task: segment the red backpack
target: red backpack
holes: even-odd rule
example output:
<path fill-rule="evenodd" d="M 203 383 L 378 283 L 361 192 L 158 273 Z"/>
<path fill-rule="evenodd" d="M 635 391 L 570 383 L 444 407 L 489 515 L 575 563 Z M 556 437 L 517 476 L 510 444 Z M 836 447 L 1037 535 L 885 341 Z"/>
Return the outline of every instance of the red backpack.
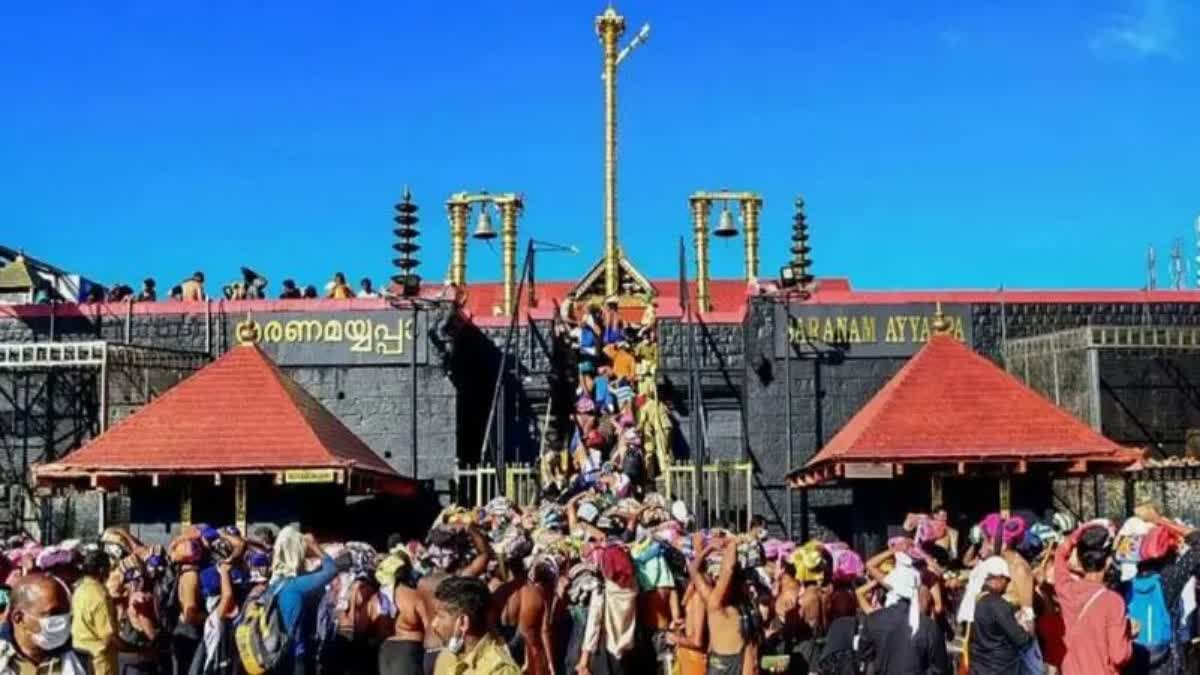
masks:
<path fill-rule="evenodd" d="M 603 578 L 625 588 L 635 588 L 636 580 L 633 563 L 628 549 L 623 544 L 610 543 L 603 546 L 598 553 L 598 565 Z"/>

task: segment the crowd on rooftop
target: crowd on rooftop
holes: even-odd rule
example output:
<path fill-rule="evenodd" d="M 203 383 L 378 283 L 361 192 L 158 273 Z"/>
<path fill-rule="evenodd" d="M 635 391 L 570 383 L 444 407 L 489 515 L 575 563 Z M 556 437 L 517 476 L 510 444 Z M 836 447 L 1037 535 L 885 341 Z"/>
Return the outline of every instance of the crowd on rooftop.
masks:
<path fill-rule="evenodd" d="M 278 299 L 331 299 L 376 298 L 382 295 L 376 288 L 370 278 L 365 277 L 360 280 L 357 291 L 351 287 L 343 273 L 337 271 L 321 289 L 314 285 L 301 285 L 291 278 L 284 279 L 277 295 Z M 136 291 L 127 284 L 117 284 L 106 289 L 93 285 L 86 294 L 85 302 L 158 302 L 160 298 L 157 282 L 152 277 L 142 281 L 141 289 Z M 241 278 L 222 285 L 220 297 L 229 300 L 264 299 L 269 298 L 268 279 L 248 268 L 243 268 Z M 209 299 L 204 272 L 198 271 L 171 287 L 163 299 L 173 301 L 204 301 Z M 37 302 L 49 302 L 48 289 L 44 289 L 37 297 Z"/>

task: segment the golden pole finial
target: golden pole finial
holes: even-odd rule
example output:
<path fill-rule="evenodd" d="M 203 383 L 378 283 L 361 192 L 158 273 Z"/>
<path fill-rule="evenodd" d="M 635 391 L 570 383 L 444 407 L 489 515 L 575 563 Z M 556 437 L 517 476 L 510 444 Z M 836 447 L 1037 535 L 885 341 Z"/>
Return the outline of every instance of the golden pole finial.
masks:
<path fill-rule="evenodd" d="M 952 328 L 951 323 L 944 314 L 940 300 L 937 301 L 933 321 L 931 326 L 935 335 L 945 335 L 950 333 Z"/>
<path fill-rule="evenodd" d="M 603 71 L 605 127 L 604 132 L 604 262 L 605 296 L 618 294 L 619 254 L 617 240 L 616 181 L 616 76 L 618 57 L 618 42 L 625 28 L 625 20 L 610 4 L 604 13 L 595 19 L 595 28 L 603 47 L 604 66 Z"/>

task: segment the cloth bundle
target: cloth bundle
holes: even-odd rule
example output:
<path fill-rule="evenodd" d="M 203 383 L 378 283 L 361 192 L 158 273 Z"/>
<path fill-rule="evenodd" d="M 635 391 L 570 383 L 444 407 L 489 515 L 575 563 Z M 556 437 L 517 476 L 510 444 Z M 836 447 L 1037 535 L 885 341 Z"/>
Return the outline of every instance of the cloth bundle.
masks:
<path fill-rule="evenodd" d="M 593 564 L 580 562 L 573 566 L 568 573 L 569 584 L 567 595 L 571 604 L 579 605 L 588 603 L 593 593 L 601 588 L 602 580 L 597 567 Z"/>
<path fill-rule="evenodd" d="M 350 561 L 349 570 L 338 574 L 338 594 L 334 605 L 337 611 L 344 611 L 349 608 L 351 596 L 355 582 L 374 578 L 376 570 L 377 553 L 373 547 L 363 542 L 348 542 L 342 549 L 339 555 L 348 555 Z"/>
<path fill-rule="evenodd" d="M 469 543 L 461 531 L 453 530 L 443 527 L 436 527 L 430 531 L 427 547 L 419 558 L 426 571 L 434 569 L 447 570 L 466 557 L 469 550 Z"/>
<path fill-rule="evenodd" d="M 642 591 L 663 588 L 673 588 L 675 584 L 675 575 L 671 565 L 665 555 L 665 545 L 652 538 L 646 538 L 635 543 L 630 550 L 639 587 Z"/>
<path fill-rule="evenodd" d="M 912 533 L 917 544 L 933 543 L 945 537 L 947 532 L 947 526 L 945 522 L 926 514 L 912 514 L 906 518 L 903 526 L 904 530 Z"/>
<path fill-rule="evenodd" d="M 487 503 L 484 508 L 484 512 L 486 516 L 504 519 L 511 518 L 514 510 L 512 503 L 507 497 L 499 496 Z"/>
<path fill-rule="evenodd" d="M 737 547 L 737 555 L 738 563 L 743 569 L 748 570 L 753 569 L 765 564 L 766 558 L 762 544 L 755 540 L 742 540 Z"/>
<path fill-rule="evenodd" d="M 775 538 L 769 538 L 764 543 L 764 553 L 767 561 L 779 561 L 788 559 L 795 552 L 796 546 L 795 542 L 782 540 Z"/>
<path fill-rule="evenodd" d="M 865 565 L 862 557 L 843 542 L 836 542 L 825 545 L 831 560 L 831 579 L 836 583 L 845 583 L 857 581 L 865 575 Z"/>
<path fill-rule="evenodd" d="M 500 559 L 510 563 L 514 561 L 522 561 L 533 552 L 534 544 L 524 530 L 519 527 L 513 525 L 504 530 L 495 546 L 495 550 Z"/>
<path fill-rule="evenodd" d="M 1135 516 L 1126 520 L 1116 535 L 1113 554 L 1115 562 L 1121 565 L 1130 565 L 1135 566 L 1142 561 L 1141 551 L 1144 538 L 1152 531 L 1153 525 Z"/>
<path fill-rule="evenodd" d="M 1027 524 L 1023 517 L 1018 516 L 1002 517 L 998 512 L 989 515 L 979 524 L 985 537 L 990 541 L 994 541 L 998 534 L 1004 546 L 1014 547 L 1024 540 Z"/>
<path fill-rule="evenodd" d="M 796 579 L 802 583 L 821 583 L 825 580 L 826 570 L 826 559 L 824 550 L 819 542 L 809 542 L 795 550 L 790 559 L 795 571 Z"/>
<path fill-rule="evenodd" d="M 59 544 L 45 547 L 37 555 L 35 559 L 35 566 L 43 570 L 51 570 L 57 567 L 73 565 L 78 561 L 81 555 L 80 543 L 77 539 L 65 540 Z"/>

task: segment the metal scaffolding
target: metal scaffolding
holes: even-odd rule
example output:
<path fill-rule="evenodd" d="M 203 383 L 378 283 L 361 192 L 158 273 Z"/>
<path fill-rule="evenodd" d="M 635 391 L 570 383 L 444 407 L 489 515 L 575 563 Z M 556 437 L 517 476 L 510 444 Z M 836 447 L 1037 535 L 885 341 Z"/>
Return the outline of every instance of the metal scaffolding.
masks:
<path fill-rule="evenodd" d="M 39 531 L 42 515 L 30 479 L 30 465 L 59 458 L 145 404 L 209 361 L 208 354 L 100 341 L 0 343 L 0 532 Z"/>
<path fill-rule="evenodd" d="M 1101 393 L 1100 358 L 1101 352 L 1122 350 L 1127 351 L 1141 350 L 1150 353 L 1165 353 L 1200 350 L 1200 327 L 1139 325 L 1135 326 L 1087 326 L 1030 337 L 1004 341 L 1001 350 L 1006 370 L 1046 397 L 1096 429 L 1101 430 Z"/>

